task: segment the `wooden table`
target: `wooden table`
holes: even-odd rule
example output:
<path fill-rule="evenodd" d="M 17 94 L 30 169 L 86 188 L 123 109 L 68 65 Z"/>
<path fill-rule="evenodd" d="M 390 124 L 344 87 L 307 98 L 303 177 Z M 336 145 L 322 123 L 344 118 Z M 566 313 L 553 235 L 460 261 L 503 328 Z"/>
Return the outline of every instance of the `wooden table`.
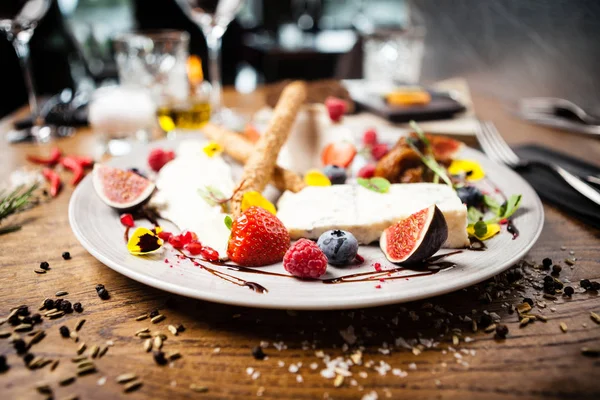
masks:
<path fill-rule="evenodd" d="M 590 319 L 590 311 L 600 312 L 600 301 L 596 295 L 577 293 L 571 299 L 559 297 L 556 301 L 543 299 L 527 280 L 540 281 L 526 273 L 523 288 L 514 287 L 489 305 L 479 299 L 489 290 L 494 293 L 495 280 L 429 301 L 348 312 L 292 312 L 249 309 L 176 297 L 130 280 L 99 263 L 80 246 L 68 226 L 67 207 L 72 188 L 67 184 L 61 196 L 13 219 L 24 224 L 22 230 L 0 237 L 0 319 L 7 316 L 10 308 L 26 303 L 35 312 L 43 299 L 62 289 L 69 292 L 67 299 L 83 303 L 84 311 L 53 320 L 45 319 L 40 326 L 48 336 L 30 349 L 31 354 L 61 361 L 54 372 L 49 366 L 29 371 L 6 339 L 0 339 L 0 354 L 7 355 L 10 370 L 0 375 L 0 399 L 44 398 L 36 392 L 35 385 L 44 380 L 50 384 L 57 399 L 76 394 L 82 399 L 143 398 L 237 398 L 358 399 L 374 390 L 380 399 L 409 397 L 415 399 L 444 398 L 509 399 L 600 398 L 600 359 L 581 355 L 581 347 L 600 347 L 600 327 Z M 578 261 L 572 269 L 564 264 L 559 278 L 572 281 L 577 290 L 580 278 L 600 279 L 600 233 L 564 215 L 560 210 L 545 205 L 546 223 L 542 236 L 527 257 L 539 262 L 545 257 L 563 261 L 572 249 Z M 537 141 L 593 162 L 600 159 L 600 141 L 529 125 L 510 117 L 495 100 L 475 95 L 475 103 L 479 116 L 493 121 L 511 143 Z M 115 344 L 95 363 L 99 372 L 81 377 L 68 386 L 58 386 L 58 380 L 76 371 L 72 361 L 80 344 L 105 346 L 108 340 Z M 178 351 L 183 355 L 170 366 L 158 366 L 143 348 L 143 340 L 133 335 L 144 327 L 167 334 L 164 352 Z M 325 379 L 319 372 L 325 368 L 322 356 L 349 358 L 358 344 L 364 346 L 362 364 L 350 367 L 351 374 L 337 388 L 333 379 Z M 48 152 L 48 147 L 29 144 L 10 146 L 3 144 L 0 151 L 0 179 L 5 180 L 11 171 L 25 164 L 25 154 Z M 472 332 L 470 317 L 478 318 L 484 310 L 498 313 L 510 330 L 507 340 L 495 340 L 493 333 Z M 534 311 L 547 317 L 547 323 L 537 322 L 520 329 L 517 314 L 508 314 L 506 304 L 521 304 L 524 295 L 546 303 L 546 308 L 534 307 Z M 67 153 L 88 154 L 96 139 L 92 133 L 84 129 L 74 137 L 55 142 Z M 253 110 L 262 104 L 262 93 L 244 96 L 228 92 L 225 96 L 227 104 Z M 143 380 L 142 388 L 124 395 L 122 386 L 115 382 L 116 375 L 133 372 Z M 72 329 L 80 318 L 87 321 L 79 333 L 79 343 L 59 336 L 59 327 L 65 325 Z M 399 336 L 409 341 L 421 337 L 426 348 L 432 339 L 441 343 L 420 353 L 404 348 Z M 167 317 L 163 322 L 135 321 L 136 317 L 157 308 Z M 340 331 L 344 331 L 353 326 L 359 342 L 347 352 Z M 251 349 L 264 341 L 267 360 L 254 360 Z M 103 282 L 112 297 L 104 302 L 96 294 L 95 285 Z M 182 323 L 187 329 L 176 337 L 167 331 L 167 325 Z M 33 272 L 42 260 L 50 262 L 51 270 L 42 276 Z M 190 390 L 190 384 L 208 387 L 206 394 Z M 62 251 L 69 251 L 73 259 L 65 261 L 61 257 Z M 558 323 L 564 322 L 569 330 L 563 334 Z M 5 323 L 0 330 L 12 329 Z"/>

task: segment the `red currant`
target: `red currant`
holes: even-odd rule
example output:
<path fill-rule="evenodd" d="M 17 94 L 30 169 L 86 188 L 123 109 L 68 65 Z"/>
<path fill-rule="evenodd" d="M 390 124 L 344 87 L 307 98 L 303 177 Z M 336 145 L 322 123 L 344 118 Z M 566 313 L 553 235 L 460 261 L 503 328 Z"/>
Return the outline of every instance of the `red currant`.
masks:
<path fill-rule="evenodd" d="M 120 221 L 124 226 L 129 227 L 134 227 L 135 223 L 134 222 L 133 216 L 131 214 L 127 213 L 128 214 L 122 214 L 120 217 Z"/>

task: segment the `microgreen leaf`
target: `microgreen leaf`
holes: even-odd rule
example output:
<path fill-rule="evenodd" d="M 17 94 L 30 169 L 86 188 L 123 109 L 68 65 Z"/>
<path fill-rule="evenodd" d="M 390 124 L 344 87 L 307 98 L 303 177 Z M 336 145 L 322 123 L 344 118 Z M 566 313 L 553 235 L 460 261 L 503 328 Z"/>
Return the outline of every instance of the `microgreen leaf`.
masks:
<path fill-rule="evenodd" d="M 202 198 L 205 202 L 211 206 L 215 206 L 223 203 L 228 200 L 224 194 L 217 188 L 209 185 L 198 189 L 198 193 Z"/>
<path fill-rule="evenodd" d="M 387 193 L 391 185 L 387 179 L 379 177 L 375 177 L 370 179 L 364 178 L 357 178 L 357 183 L 362 186 L 370 190 L 380 193 Z"/>
<path fill-rule="evenodd" d="M 447 185 L 452 186 L 452 183 L 443 167 L 438 164 L 434 157 L 430 156 L 425 156 L 411 141 L 407 141 L 407 143 L 412 150 L 420 157 L 422 162 L 431 170 L 444 181 Z"/>
<path fill-rule="evenodd" d="M 467 213 L 468 224 L 474 224 L 482 219 L 484 215 L 481 211 L 474 207 L 469 207 Z"/>
<path fill-rule="evenodd" d="M 495 223 L 501 221 L 501 220 L 510 218 L 517 210 L 519 208 L 522 197 L 522 195 L 513 195 L 503 203 L 503 204 L 499 206 L 496 212 L 496 217 L 492 218 L 485 222 L 490 223 Z"/>
<path fill-rule="evenodd" d="M 231 217 L 232 216 L 226 215 L 224 221 L 225 224 L 228 229 L 231 230 L 232 228 L 233 221 Z"/>
<path fill-rule="evenodd" d="M 423 131 L 414 120 L 412 120 L 408 123 L 415 132 L 421 141 L 428 147 L 430 146 L 430 142 L 425 135 Z"/>
<path fill-rule="evenodd" d="M 498 211 L 500 207 L 500 204 L 492 197 L 488 195 L 484 195 L 483 198 L 485 204 L 490 210 L 496 214 L 498 214 Z"/>
<path fill-rule="evenodd" d="M 481 238 L 485 236 L 487 232 L 488 228 L 487 224 L 484 222 L 480 220 L 481 221 L 477 221 L 474 225 L 474 229 L 475 235 L 479 238 Z"/>

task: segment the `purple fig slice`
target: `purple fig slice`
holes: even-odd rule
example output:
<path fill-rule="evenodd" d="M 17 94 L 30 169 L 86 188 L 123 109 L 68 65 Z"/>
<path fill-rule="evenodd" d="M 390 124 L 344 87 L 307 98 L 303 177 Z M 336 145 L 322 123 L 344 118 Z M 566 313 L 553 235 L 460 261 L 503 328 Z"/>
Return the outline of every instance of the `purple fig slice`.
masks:
<path fill-rule="evenodd" d="M 448 238 L 448 227 L 442 212 L 434 204 L 411 215 L 407 218 L 391 226 L 384 231 L 380 238 L 380 246 L 389 261 L 398 264 L 408 264 L 422 262 L 436 253 L 442 246 Z"/>
<path fill-rule="evenodd" d="M 108 205 L 120 211 L 130 210 L 142 204 L 148 200 L 152 194 L 155 188 L 154 183 L 147 179 L 131 171 L 127 171 L 100 164 L 95 164 L 93 172 L 93 185 L 99 197 Z"/>

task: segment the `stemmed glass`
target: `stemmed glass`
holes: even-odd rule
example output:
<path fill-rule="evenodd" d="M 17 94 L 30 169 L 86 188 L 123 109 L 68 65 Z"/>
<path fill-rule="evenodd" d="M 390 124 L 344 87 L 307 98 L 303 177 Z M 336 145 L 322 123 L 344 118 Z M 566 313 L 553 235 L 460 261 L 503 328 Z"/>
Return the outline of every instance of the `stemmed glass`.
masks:
<path fill-rule="evenodd" d="M 227 125 L 236 125 L 235 116 L 233 112 L 222 107 L 221 68 L 220 62 L 222 38 L 229 24 L 234 18 L 244 0 L 177 0 L 178 3 L 191 20 L 199 26 L 204 33 L 207 43 L 209 59 L 209 68 L 211 84 L 212 88 L 210 98 L 212 113 L 212 119 L 217 122 Z"/>
<path fill-rule="evenodd" d="M 39 141 L 45 141 L 49 139 L 52 133 L 52 129 L 47 126 L 41 126 L 41 122 L 38 120 L 39 114 L 39 110 L 35 92 L 30 60 L 29 42 L 39 21 L 46 13 L 50 5 L 50 0 L 0 0 L 0 29 L 12 44 L 18 57 L 23 71 L 26 88 L 28 92 L 29 105 L 34 125 L 31 129 L 30 136 Z"/>

